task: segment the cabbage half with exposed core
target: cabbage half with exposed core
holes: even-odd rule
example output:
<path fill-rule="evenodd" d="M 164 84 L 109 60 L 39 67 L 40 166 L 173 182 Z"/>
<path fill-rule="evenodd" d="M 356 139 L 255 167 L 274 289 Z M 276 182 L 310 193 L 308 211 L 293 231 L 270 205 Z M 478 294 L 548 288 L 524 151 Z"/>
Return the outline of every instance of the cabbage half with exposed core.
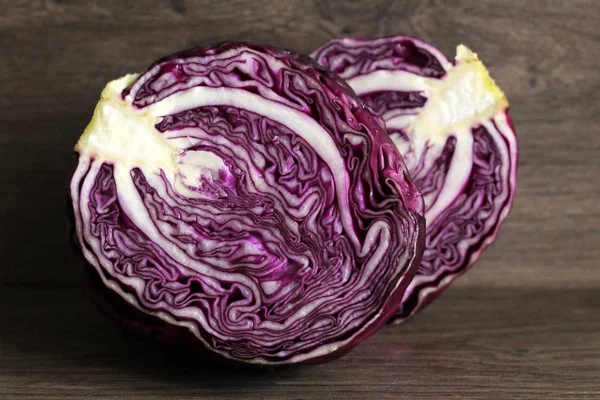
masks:
<path fill-rule="evenodd" d="M 141 75 L 128 75 L 106 85 L 91 121 L 75 148 L 80 158 L 70 186 L 78 243 L 93 272 L 92 297 L 121 324 L 138 331 L 169 338 L 180 337 L 169 330 L 178 329 L 192 334 L 196 342 L 227 358 L 256 364 L 284 364 L 327 360 L 343 354 L 379 328 L 395 312 L 421 260 L 425 234 L 422 199 L 410 180 L 402 157 L 385 132 L 384 124 L 339 78 L 315 64 L 310 58 L 264 46 L 223 42 L 215 46 L 195 48 L 160 59 Z"/>
<path fill-rule="evenodd" d="M 508 103 L 503 93 L 490 77 L 488 72 L 476 55 L 463 45 L 458 46 L 455 61 L 451 62 L 439 51 L 426 43 L 410 37 L 389 37 L 371 40 L 348 38 L 333 40 L 312 53 L 317 62 L 339 74 L 386 122 L 388 133 L 404 156 L 411 175 L 425 202 L 427 227 L 426 248 L 416 277 L 411 283 L 393 320 L 397 322 L 403 321 L 431 302 L 454 280 L 474 264 L 485 248 L 493 242 L 503 221 L 511 210 L 516 186 L 517 144 L 513 125 L 508 113 Z"/>

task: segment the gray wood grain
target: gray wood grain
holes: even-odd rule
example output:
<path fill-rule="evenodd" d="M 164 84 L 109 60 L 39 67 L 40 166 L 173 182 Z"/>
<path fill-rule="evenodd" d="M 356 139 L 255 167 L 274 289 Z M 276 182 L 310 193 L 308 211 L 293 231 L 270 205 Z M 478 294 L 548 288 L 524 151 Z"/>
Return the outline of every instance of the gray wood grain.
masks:
<path fill-rule="evenodd" d="M 150 398 L 206 396 L 210 398 L 483 398 L 599 398 L 600 218 L 599 152 L 600 148 L 600 29 L 600 2 L 594 0 L 328 1 L 216 1 L 158 0 L 139 2 L 45 0 L 18 1 L 0 0 L 0 252 L 3 256 L 0 273 L 0 398 Z M 104 84 L 117 76 L 145 69 L 156 57 L 190 46 L 226 39 L 256 41 L 308 52 L 334 36 L 371 36 L 409 34 L 431 42 L 451 57 L 457 44 L 466 43 L 478 53 L 508 96 L 521 150 L 516 204 L 496 243 L 486 251 L 479 263 L 421 316 L 408 325 L 384 330 L 343 359 L 325 366 L 280 371 L 242 372 L 199 366 L 200 360 L 185 360 L 149 351 L 147 347 L 124 339 L 84 299 L 77 262 L 68 245 L 64 208 L 66 183 L 74 165 L 71 149 L 87 123 Z"/>
<path fill-rule="evenodd" d="M 598 379 L 600 371 L 600 299 L 596 290 L 540 289 L 525 291 L 517 289 L 450 288 L 444 300 L 429 308 L 408 324 L 385 328 L 344 357 L 329 364 L 281 369 L 245 369 L 208 365 L 192 355 L 166 353 L 120 336 L 114 327 L 87 302 L 83 290 L 68 288 L 10 288 L 0 291 L 1 326 L 0 399 L 30 398 L 52 400 L 102 398 L 149 399 L 170 398 L 259 399 L 407 399 L 476 398 L 499 399 L 531 398 L 550 399 L 597 399 L 600 395 Z"/>

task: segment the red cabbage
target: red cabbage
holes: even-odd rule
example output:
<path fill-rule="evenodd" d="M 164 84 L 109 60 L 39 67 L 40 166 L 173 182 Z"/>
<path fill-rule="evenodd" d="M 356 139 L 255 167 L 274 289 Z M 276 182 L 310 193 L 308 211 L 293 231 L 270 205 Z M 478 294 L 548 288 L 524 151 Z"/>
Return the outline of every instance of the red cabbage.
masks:
<path fill-rule="evenodd" d="M 229 359 L 258 364 L 286 364 L 327 360 L 341 355 L 378 329 L 396 310 L 421 260 L 425 234 L 422 199 L 410 179 L 402 157 L 387 135 L 383 123 L 338 77 L 315 64 L 310 58 L 265 46 L 226 42 L 212 46 L 195 48 L 162 58 L 140 75 L 128 75 L 106 85 L 91 121 L 75 148 L 79 161 L 70 186 L 77 242 L 89 266 L 90 293 L 100 307 L 120 324 L 137 333 L 163 337 L 168 341 L 189 339 Z"/>
<path fill-rule="evenodd" d="M 502 223 L 511 209 L 516 186 L 517 144 L 514 129 L 508 111 L 508 102 L 476 55 L 464 46 L 458 46 L 455 61 L 451 62 L 439 51 L 430 45 L 413 38 L 400 36 L 369 40 L 349 38 L 332 40 L 312 54 L 318 63 L 339 74 L 385 120 L 388 133 L 404 156 L 411 175 L 425 202 L 427 227 L 426 248 L 417 275 L 411 283 L 392 321 L 403 322 L 433 300 L 455 279 L 471 267 L 494 240 Z"/>

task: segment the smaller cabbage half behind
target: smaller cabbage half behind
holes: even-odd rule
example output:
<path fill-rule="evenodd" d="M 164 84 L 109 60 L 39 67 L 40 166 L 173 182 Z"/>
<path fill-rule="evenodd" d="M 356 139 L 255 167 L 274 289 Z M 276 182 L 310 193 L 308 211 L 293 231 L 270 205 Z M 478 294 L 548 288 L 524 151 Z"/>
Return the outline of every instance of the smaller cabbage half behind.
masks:
<path fill-rule="evenodd" d="M 475 53 L 462 45 L 458 46 L 455 61 L 451 62 L 433 46 L 411 37 L 399 36 L 368 40 L 345 38 L 332 40 L 311 54 L 318 63 L 340 75 L 386 122 L 388 133 L 404 156 L 411 175 L 425 202 L 425 214 L 427 226 L 426 248 L 420 267 L 392 321 L 402 322 L 430 303 L 455 279 L 469 269 L 495 239 L 499 229 L 511 209 L 516 188 L 517 146 L 515 131 L 508 112 L 508 102 Z"/>

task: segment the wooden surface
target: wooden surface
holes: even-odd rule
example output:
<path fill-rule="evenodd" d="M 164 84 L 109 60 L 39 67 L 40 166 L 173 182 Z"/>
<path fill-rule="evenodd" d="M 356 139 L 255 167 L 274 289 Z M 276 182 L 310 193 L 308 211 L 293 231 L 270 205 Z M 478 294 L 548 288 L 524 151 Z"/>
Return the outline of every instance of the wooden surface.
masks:
<path fill-rule="evenodd" d="M 0 330 L 2 341 L 2 361 L 0 365 L 0 399 L 33 398 L 51 400 L 102 398 L 137 399 L 190 398 L 247 399 L 448 399 L 475 398 L 498 399 L 532 398 L 547 399 L 599 399 L 600 343 L 600 299 L 595 289 L 539 289 L 526 291 L 517 289 L 456 288 L 408 325 L 384 329 L 343 358 L 325 365 L 282 369 L 250 370 L 206 365 L 190 356 L 162 352 L 118 335 L 112 323 L 101 316 L 87 300 L 82 290 L 67 288 L 6 288 L 0 293 L 3 315 Z"/>
<path fill-rule="evenodd" d="M 390 1 L 164 1 L 0 1 L 0 255 L 0 399 L 165 398 L 338 398 L 349 399 L 378 398 L 545 398 L 568 399 L 600 398 L 600 186 L 599 182 L 600 118 L 600 1 L 555 0 L 551 1 Z M 516 204 L 495 245 L 486 252 L 478 264 L 433 305 L 407 325 L 384 329 L 345 357 L 327 365 L 279 370 L 249 370 L 215 368 L 188 356 L 167 354 L 119 336 L 111 323 L 103 318 L 85 298 L 76 259 L 68 246 L 64 208 L 66 182 L 73 167 L 72 147 L 87 123 L 104 84 L 110 79 L 143 69 L 156 57 L 193 45 L 226 39 L 264 42 L 308 52 L 332 37 L 345 35 L 372 36 L 404 34 L 419 36 L 452 56 L 456 44 L 463 42 L 477 51 L 507 95 L 519 137 L 520 157 Z"/>

